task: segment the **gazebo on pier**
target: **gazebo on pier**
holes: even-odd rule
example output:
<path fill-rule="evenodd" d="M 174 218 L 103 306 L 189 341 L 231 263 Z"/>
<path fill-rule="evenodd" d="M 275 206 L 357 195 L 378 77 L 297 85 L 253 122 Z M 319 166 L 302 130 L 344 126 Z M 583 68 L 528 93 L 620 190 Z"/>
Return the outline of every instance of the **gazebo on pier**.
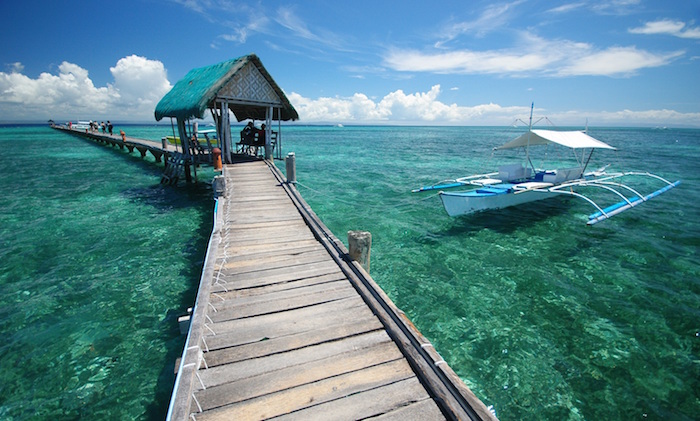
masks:
<path fill-rule="evenodd" d="M 194 133 L 188 129 L 190 119 L 203 119 L 208 108 L 216 124 L 217 134 L 222 146 L 222 159 L 227 163 L 231 163 L 235 152 L 234 144 L 238 141 L 238 134 L 232 137 L 231 128 L 230 111 L 238 122 L 249 119 L 265 121 L 266 129 L 264 155 L 266 159 L 272 159 L 273 150 L 271 145 L 272 121 L 287 121 L 300 119 L 298 114 L 281 89 L 272 78 L 255 53 L 209 66 L 191 70 L 160 100 L 155 109 L 155 120 L 159 121 L 166 116 L 177 119 L 178 135 L 182 143 L 186 165 L 186 178 L 190 180 L 189 165 L 193 162 L 189 140 Z M 279 149 L 280 140 L 278 137 L 278 152 L 281 156 Z"/>

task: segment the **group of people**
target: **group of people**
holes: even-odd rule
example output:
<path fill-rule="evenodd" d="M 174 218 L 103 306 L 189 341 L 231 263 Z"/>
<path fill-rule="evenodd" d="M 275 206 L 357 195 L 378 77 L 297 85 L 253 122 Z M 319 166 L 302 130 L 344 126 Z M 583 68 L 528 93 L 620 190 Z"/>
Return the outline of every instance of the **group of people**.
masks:
<path fill-rule="evenodd" d="M 113 135 L 113 126 L 109 119 L 106 123 L 103 121 L 99 123 L 91 120 L 88 125 L 89 125 L 88 131 L 93 132 L 98 132 L 101 130 L 103 134 L 109 133 L 110 136 Z M 67 126 L 72 129 L 74 124 L 70 121 Z M 85 123 L 77 122 L 80 124 L 84 124 Z"/>
<path fill-rule="evenodd" d="M 241 144 L 245 145 L 252 148 L 251 152 L 257 154 L 258 147 L 264 147 L 266 138 L 266 125 L 262 124 L 260 128 L 255 127 L 253 121 L 249 121 L 241 132 Z"/>
<path fill-rule="evenodd" d="M 262 124 L 260 129 L 256 128 L 253 121 L 249 121 L 241 132 L 241 140 L 245 143 L 250 145 L 261 146 L 265 146 L 265 141 L 266 125 Z"/>

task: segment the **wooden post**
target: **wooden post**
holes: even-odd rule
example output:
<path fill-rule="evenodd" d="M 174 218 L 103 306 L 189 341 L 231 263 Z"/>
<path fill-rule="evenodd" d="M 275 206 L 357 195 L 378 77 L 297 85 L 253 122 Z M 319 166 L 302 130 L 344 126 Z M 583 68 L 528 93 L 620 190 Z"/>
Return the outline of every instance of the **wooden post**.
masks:
<path fill-rule="evenodd" d="M 191 153 L 189 141 L 186 129 L 184 120 L 177 118 L 178 133 L 179 135 L 184 157 L 184 170 L 185 178 L 187 183 L 192 183 L 191 160 Z"/>
<path fill-rule="evenodd" d="M 295 152 L 290 152 L 285 159 L 286 171 L 287 183 L 292 183 L 292 184 L 296 183 L 296 175 L 295 156 Z"/>
<path fill-rule="evenodd" d="M 370 263 L 371 241 L 371 233 L 367 231 L 348 231 L 349 256 L 353 260 L 358 262 L 368 274 L 370 271 Z"/>
<path fill-rule="evenodd" d="M 214 195 L 216 199 L 217 198 L 223 196 L 225 196 L 225 177 L 222 175 L 218 175 L 214 177 L 213 184 Z"/>
<path fill-rule="evenodd" d="M 269 160 L 273 159 L 272 155 L 271 144 L 270 145 L 271 139 L 271 135 L 272 129 L 271 125 L 273 114 L 273 107 L 269 106 L 266 111 L 266 116 L 265 139 L 265 159 Z"/>

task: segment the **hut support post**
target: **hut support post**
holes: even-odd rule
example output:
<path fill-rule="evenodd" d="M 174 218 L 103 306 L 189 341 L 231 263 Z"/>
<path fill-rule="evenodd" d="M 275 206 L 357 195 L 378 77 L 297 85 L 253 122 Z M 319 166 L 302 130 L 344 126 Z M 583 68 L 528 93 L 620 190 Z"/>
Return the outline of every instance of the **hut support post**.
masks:
<path fill-rule="evenodd" d="M 276 143 L 277 157 L 275 158 L 279 159 L 282 159 L 282 142 L 281 121 L 281 108 L 277 108 L 278 114 L 278 129 Z"/>
<path fill-rule="evenodd" d="M 185 121 L 178 118 L 177 120 L 178 132 L 183 150 L 185 159 L 184 160 L 184 169 L 186 181 L 188 183 L 192 182 L 191 165 L 190 167 L 191 159 L 191 153 L 190 149 L 189 140 L 187 136 L 187 132 L 185 124 Z"/>
<path fill-rule="evenodd" d="M 230 122 L 229 115 L 229 106 L 227 101 L 223 101 L 221 108 L 221 120 L 224 149 L 224 155 L 226 159 L 226 163 L 232 163 L 232 142 Z"/>
<path fill-rule="evenodd" d="M 265 158 L 268 160 L 272 160 L 273 156 L 272 157 L 271 138 L 271 134 L 272 130 L 271 123 L 273 115 L 273 107 L 269 106 L 266 110 L 266 117 L 265 140 Z"/>

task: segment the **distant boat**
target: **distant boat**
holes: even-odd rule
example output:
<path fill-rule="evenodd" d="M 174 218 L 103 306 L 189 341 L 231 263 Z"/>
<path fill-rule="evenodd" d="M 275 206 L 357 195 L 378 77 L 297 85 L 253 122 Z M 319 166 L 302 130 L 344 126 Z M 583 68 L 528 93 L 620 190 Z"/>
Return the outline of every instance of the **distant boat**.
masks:
<path fill-rule="evenodd" d="M 596 208 L 596 212 L 589 216 L 588 225 L 594 224 L 636 206 L 677 186 L 681 181 L 671 182 L 649 172 L 623 172 L 607 173 L 605 167 L 593 172 L 585 172 L 594 149 L 616 149 L 611 146 L 592 137 L 581 131 L 532 130 L 532 113 L 529 130 L 517 138 L 495 149 L 499 150 L 519 148 L 525 148 L 525 162 L 503 165 L 495 172 L 473 175 L 452 180 L 446 180 L 436 185 L 423 187 L 413 192 L 440 190 L 439 195 L 446 212 L 451 216 L 466 215 L 482 211 L 496 210 L 563 195 L 578 197 L 588 202 Z M 535 169 L 530 158 L 530 147 L 551 144 L 561 145 L 574 151 L 581 150 L 580 156 L 576 156 L 576 165 L 549 169 Z M 635 176 L 650 177 L 663 183 L 662 187 L 648 194 L 642 194 L 628 184 L 622 183 L 622 179 L 628 180 Z M 617 202 L 604 207 L 583 194 L 575 191 L 585 187 L 594 187 L 610 192 Z M 444 191 L 446 190 L 470 185 L 472 189 L 465 191 Z M 590 150 L 587 156 L 585 150 Z"/>
<path fill-rule="evenodd" d="M 72 123 L 71 127 L 72 129 L 81 130 L 90 129 L 91 123 L 90 121 L 82 121 L 80 120 L 76 123 Z"/>
<path fill-rule="evenodd" d="M 207 140 L 211 141 L 217 139 L 217 133 L 216 129 L 207 129 L 198 131 L 198 141 L 203 141 L 206 143 Z M 171 144 L 176 145 L 181 145 L 180 137 L 174 136 L 166 136 L 166 140 Z"/>

